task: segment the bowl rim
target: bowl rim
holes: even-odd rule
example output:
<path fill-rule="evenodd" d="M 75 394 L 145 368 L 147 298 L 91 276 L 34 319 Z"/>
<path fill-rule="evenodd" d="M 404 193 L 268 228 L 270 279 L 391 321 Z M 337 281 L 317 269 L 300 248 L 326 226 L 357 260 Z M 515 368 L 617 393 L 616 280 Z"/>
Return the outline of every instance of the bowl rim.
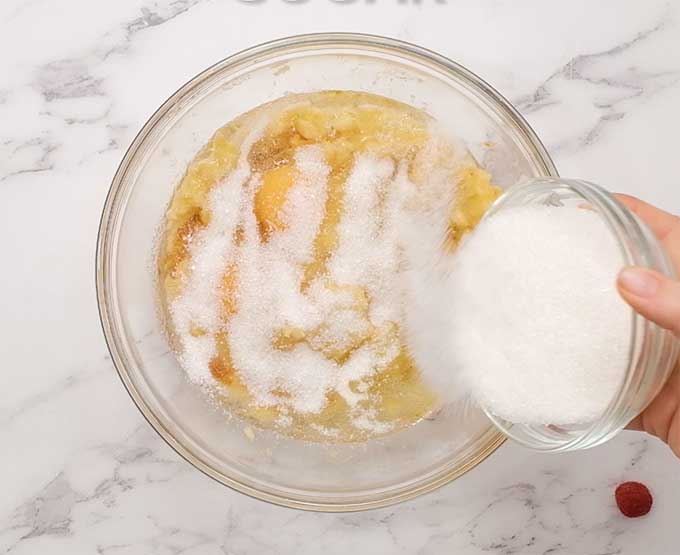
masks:
<path fill-rule="evenodd" d="M 185 98 L 198 85 L 217 73 L 291 49 L 300 52 L 323 47 L 352 47 L 369 51 L 379 49 L 435 66 L 464 83 L 493 105 L 497 111 L 509 119 L 517 137 L 526 143 L 547 176 L 559 176 L 552 159 L 534 131 L 509 101 L 485 81 L 463 66 L 435 52 L 411 43 L 378 35 L 355 33 L 311 33 L 275 39 L 237 52 L 221 60 L 194 76 L 175 91 L 150 117 L 135 136 L 125 153 L 115 173 L 105 200 L 98 230 L 95 259 L 95 284 L 99 317 L 106 344 L 115 368 L 130 397 L 142 415 L 161 438 L 179 455 L 197 469 L 218 482 L 248 496 L 284 507 L 324 512 L 351 512 L 383 507 L 404 501 L 434 490 L 457 478 L 479 464 L 504 443 L 506 438 L 499 430 L 490 427 L 490 437 L 482 450 L 455 469 L 443 468 L 418 480 L 387 489 L 375 494 L 352 494 L 346 498 L 323 498 L 312 495 L 294 495 L 264 490 L 219 472 L 181 443 L 150 407 L 133 382 L 123 359 L 115 319 L 114 295 L 109 293 L 111 271 L 115 271 L 115 266 L 110 268 L 111 253 L 116 252 L 116 236 L 111 233 L 111 224 L 120 210 L 120 197 L 124 192 L 125 177 L 139 149 L 157 125 L 181 98 Z"/>

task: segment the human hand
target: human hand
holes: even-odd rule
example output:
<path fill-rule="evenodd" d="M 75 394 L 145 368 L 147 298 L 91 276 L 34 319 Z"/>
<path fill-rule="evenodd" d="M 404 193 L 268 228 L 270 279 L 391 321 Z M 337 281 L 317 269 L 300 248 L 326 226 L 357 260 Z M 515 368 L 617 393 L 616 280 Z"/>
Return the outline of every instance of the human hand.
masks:
<path fill-rule="evenodd" d="M 618 288 L 623 298 L 641 315 L 667 329 L 680 339 L 680 281 L 673 280 L 657 272 L 642 268 L 625 268 L 619 275 Z M 660 438 L 668 444 L 676 455 L 680 458 L 680 362 L 678 362 L 664 387 L 647 408 L 629 424 L 628 429 L 644 431 Z M 678 273 L 680 274 L 680 218 L 652 206 L 634 197 L 618 194 L 617 198 L 647 224 L 660 240 Z"/>

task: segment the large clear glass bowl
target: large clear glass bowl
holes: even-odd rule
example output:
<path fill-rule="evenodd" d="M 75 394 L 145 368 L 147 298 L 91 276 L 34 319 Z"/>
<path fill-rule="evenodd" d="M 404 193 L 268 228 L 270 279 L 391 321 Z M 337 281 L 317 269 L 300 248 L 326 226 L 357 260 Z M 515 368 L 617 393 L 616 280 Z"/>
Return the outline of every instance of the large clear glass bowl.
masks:
<path fill-rule="evenodd" d="M 530 127 L 505 99 L 470 71 L 437 54 L 417 46 L 381 37 L 347 34 L 320 34 L 287 38 L 257 46 L 226 59 L 198 75 L 169 98 L 148 121 L 129 148 L 113 180 L 101 219 L 96 264 L 97 295 L 102 324 L 115 366 L 136 405 L 159 434 L 183 457 L 217 481 L 257 498 L 296 508 L 332 511 L 358 510 L 388 505 L 434 489 L 466 472 L 495 450 L 504 438 L 480 410 L 446 406 L 417 425 L 378 439 L 358 444 L 314 444 L 259 430 L 245 433 L 243 423 L 214 408 L 187 379 L 168 346 L 157 311 L 153 252 L 158 230 L 171 196 L 187 164 L 220 126 L 256 106 L 290 93 L 335 89 L 364 91 L 389 97 L 426 110 L 461 139 L 502 188 L 529 177 L 557 175 L 552 161 Z"/>

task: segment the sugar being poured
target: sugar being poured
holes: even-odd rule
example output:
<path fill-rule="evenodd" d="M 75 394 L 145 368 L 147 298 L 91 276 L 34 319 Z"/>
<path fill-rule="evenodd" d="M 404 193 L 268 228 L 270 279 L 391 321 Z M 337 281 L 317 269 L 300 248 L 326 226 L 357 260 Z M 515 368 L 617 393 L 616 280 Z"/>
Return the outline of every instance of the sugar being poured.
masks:
<path fill-rule="evenodd" d="M 230 360 L 257 407 L 280 407 L 283 421 L 290 410 L 300 414 L 317 414 L 326 407 L 329 393 L 336 392 L 349 407 L 353 427 L 377 433 L 387 432 L 393 424 L 378 420 L 368 404 L 370 379 L 387 368 L 400 354 L 402 340 L 397 328 L 403 313 L 401 275 L 405 248 L 400 227 L 418 190 L 408 177 L 408 164 L 358 154 L 345 182 L 341 217 L 337 227 L 337 246 L 326 261 L 326 270 L 303 287 L 305 266 L 314 260 L 314 243 L 324 218 L 330 170 L 319 145 L 299 146 L 294 156 L 295 184 L 288 192 L 280 216 L 286 228 L 263 239 L 253 207 L 255 195 L 262 184 L 262 176 L 251 169 L 246 153 L 257 136 L 254 131 L 246 142 L 238 167 L 211 191 L 208 202 L 212 216 L 206 228 L 197 233 L 189 248 L 192 263 L 182 292 L 170 305 L 171 318 L 182 345 L 181 361 L 191 381 L 208 386 L 215 383 L 210 367 L 218 352 L 218 335 L 227 344 Z M 427 183 L 433 195 L 450 203 L 451 185 L 443 176 L 433 176 Z M 223 312 L 225 274 L 236 288 L 227 298 L 233 309 Z M 418 229 L 432 229 L 433 222 L 418 220 Z"/>
<path fill-rule="evenodd" d="M 598 214 L 590 210 L 573 207 L 532 206 L 507 209 L 482 222 L 460 247 L 448 264 L 445 278 L 439 278 L 431 286 L 440 300 L 425 307 L 425 318 L 437 323 L 431 326 L 433 351 L 428 357 L 416 357 L 423 371 L 438 388 L 445 390 L 466 390 L 481 405 L 500 417 L 515 423 L 568 425 L 593 421 L 603 413 L 621 383 L 628 362 L 631 312 L 616 290 L 616 276 L 625 262 L 614 237 Z"/>

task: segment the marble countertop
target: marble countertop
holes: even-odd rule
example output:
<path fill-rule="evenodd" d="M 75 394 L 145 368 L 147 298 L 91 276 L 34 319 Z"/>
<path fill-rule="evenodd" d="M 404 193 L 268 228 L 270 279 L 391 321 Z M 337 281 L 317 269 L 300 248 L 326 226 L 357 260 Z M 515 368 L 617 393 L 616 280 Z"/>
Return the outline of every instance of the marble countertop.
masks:
<path fill-rule="evenodd" d="M 680 4 L 668 1 L 576 0 L 561 2 L 495 0 L 349 1 L 135 0 L 50 2 L 46 0 L 2 0 L 0 14 L 0 247 L 3 252 L 0 399 L 0 553 L 134 554 L 359 553 L 556 554 L 671 554 L 680 552 L 680 464 L 663 444 L 643 435 L 625 433 L 602 448 L 555 457 L 536 454 L 508 443 L 476 469 L 436 492 L 404 504 L 367 513 L 333 515 L 298 512 L 258 502 L 220 486 L 181 460 L 150 428 L 128 398 L 112 366 L 98 323 L 94 287 L 94 248 L 100 212 L 112 176 L 128 144 L 153 110 L 175 89 L 199 71 L 239 49 L 282 35 L 318 31 L 355 31 L 389 35 L 435 49 L 477 72 L 517 105 L 547 145 L 563 175 L 582 178 L 643 197 L 670 210 L 680 213 L 680 168 L 676 130 L 680 121 Z M 620 516 L 613 502 L 613 486 L 625 479 L 643 480 L 655 493 L 654 511 L 645 518 L 630 521 Z"/>

